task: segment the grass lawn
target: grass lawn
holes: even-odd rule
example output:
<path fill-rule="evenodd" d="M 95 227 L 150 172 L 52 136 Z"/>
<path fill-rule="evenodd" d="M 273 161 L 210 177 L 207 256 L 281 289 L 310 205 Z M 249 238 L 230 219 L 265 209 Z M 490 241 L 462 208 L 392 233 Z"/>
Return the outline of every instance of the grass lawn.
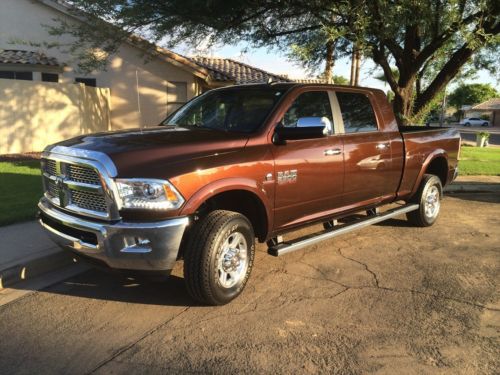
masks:
<path fill-rule="evenodd" d="M 483 148 L 462 146 L 459 165 L 459 175 L 496 175 L 500 176 L 500 148 L 487 147 Z"/>
<path fill-rule="evenodd" d="M 21 161 L 17 162 L 0 162 L 0 225 L 5 225 L 17 222 L 35 219 L 35 215 L 37 210 L 37 203 L 42 195 L 42 184 L 40 174 L 40 163 L 37 161 Z"/>

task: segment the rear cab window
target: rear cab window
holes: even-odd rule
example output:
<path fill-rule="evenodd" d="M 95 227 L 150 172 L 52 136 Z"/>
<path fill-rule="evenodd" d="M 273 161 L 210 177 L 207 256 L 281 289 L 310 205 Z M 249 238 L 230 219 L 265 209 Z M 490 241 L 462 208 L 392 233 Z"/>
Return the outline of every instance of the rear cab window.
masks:
<path fill-rule="evenodd" d="M 371 103 L 368 97 L 361 93 L 356 93 L 342 92 L 336 91 L 336 95 L 339 105 L 343 121 L 344 131 L 347 134 L 369 132 L 374 132 L 378 130 L 378 127 L 374 111 Z"/>

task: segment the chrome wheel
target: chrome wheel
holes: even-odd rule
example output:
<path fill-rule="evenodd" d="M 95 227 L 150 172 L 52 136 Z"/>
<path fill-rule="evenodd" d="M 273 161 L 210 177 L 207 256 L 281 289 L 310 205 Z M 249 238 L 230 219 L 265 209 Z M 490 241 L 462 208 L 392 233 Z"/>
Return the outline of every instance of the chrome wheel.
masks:
<path fill-rule="evenodd" d="M 244 235 L 239 232 L 233 232 L 224 242 L 219 252 L 217 270 L 220 285 L 225 288 L 231 288 L 244 279 L 248 268 L 247 254 L 248 250 L 247 242 Z"/>
<path fill-rule="evenodd" d="M 440 195 L 439 190 L 437 186 L 433 185 L 434 186 L 430 186 L 424 198 L 424 210 L 426 217 L 430 218 L 434 218 L 439 213 L 440 203 Z"/>

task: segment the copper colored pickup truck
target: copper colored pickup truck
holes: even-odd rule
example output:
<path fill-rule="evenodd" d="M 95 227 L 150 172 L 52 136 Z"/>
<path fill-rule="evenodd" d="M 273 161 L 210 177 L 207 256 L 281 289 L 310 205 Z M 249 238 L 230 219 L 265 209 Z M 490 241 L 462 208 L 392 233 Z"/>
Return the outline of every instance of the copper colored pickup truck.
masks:
<path fill-rule="evenodd" d="M 89 261 L 111 268 L 133 273 L 169 274 L 177 260 L 183 259 L 186 287 L 193 298 L 207 304 L 225 304 L 239 295 L 247 282 L 254 261 L 255 241 L 267 242 L 270 255 L 279 256 L 329 238 L 402 214 L 416 226 L 431 226 L 438 217 L 443 187 L 456 177 L 460 138 L 455 130 L 444 128 L 398 127 L 391 107 L 382 91 L 356 87 L 284 83 L 227 87 L 210 91 L 190 101 L 170 116 L 158 127 L 81 136 L 47 147 L 43 153 L 42 167 L 45 192 L 39 203 L 40 223 L 57 243 Z M 324 230 L 301 238 L 283 240 L 283 233 L 315 223 L 323 223 Z M 356 220 L 342 220 L 356 213 Z M 378 209 L 390 203 L 400 203 L 383 209 Z"/>

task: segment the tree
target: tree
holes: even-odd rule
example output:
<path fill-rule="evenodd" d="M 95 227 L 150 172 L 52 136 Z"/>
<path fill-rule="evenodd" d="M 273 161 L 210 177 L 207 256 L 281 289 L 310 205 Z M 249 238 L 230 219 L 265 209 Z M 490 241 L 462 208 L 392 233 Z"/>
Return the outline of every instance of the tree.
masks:
<path fill-rule="evenodd" d="M 435 97 L 458 74 L 470 63 L 482 67 L 496 68 L 499 57 L 500 33 L 499 2 L 494 0 L 304 0 L 243 0 L 231 2 L 220 0 L 167 0 L 163 1 L 143 0 L 73 0 L 76 12 L 87 21 L 76 27 L 63 22 L 51 31 L 56 34 L 69 33 L 79 38 L 80 43 L 73 46 L 75 50 L 81 47 L 102 51 L 98 58 L 92 57 L 89 65 L 102 63 L 108 55 L 117 49 L 120 43 L 135 33 L 156 44 L 168 36 L 167 46 L 171 48 L 182 42 L 194 44 L 207 40 L 212 43 L 232 44 L 238 41 L 246 41 L 257 47 L 264 46 L 289 51 L 305 64 L 317 65 L 322 59 L 325 63 L 325 76 L 329 76 L 336 54 L 351 54 L 354 50 L 371 59 L 383 70 L 386 80 L 394 93 L 393 108 L 400 123 L 409 122 L 425 113 Z M 119 31 L 113 31 L 103 20 L 112 23 Z M 391 65 L 397 69 L 398 75 L 394 74 Z M 86 9 L 83 14 L 77 9 Z M 487 49 L 489 53 L 481 53 Z"/>
<path fill-rule="evenodd" d="M 478 104 L 492 98 L 498 97 L 500 96 L 496 89 L 489 84 L 464 84 L 457 87 L 448 97 L 448 103 L 456 108 L 460 110 L 462 106 L 467 105 L 473 105 Z"/>

